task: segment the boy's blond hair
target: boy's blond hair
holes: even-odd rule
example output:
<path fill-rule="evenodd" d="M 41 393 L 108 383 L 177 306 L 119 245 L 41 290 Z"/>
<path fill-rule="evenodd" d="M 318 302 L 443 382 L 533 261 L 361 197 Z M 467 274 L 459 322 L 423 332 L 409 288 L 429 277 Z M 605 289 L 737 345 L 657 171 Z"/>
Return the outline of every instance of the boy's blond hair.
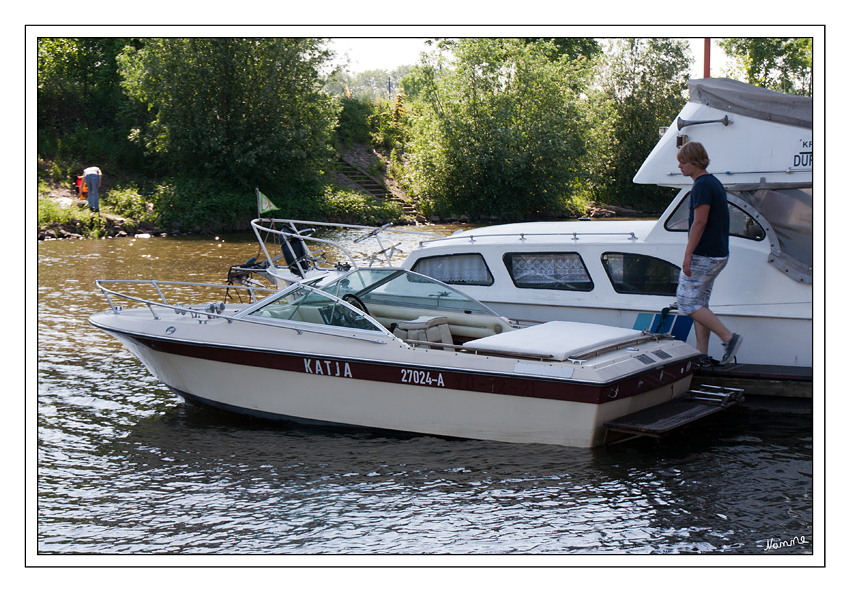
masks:
<path fill-rule="evenodd" d="M 692 164 L 702 169 L 707 169 L 709 165 L 710 161 L 704 146 L 698 142 L 688 142 L 681 147 L 677 153 L 677 159 L 679 162 Z"/>

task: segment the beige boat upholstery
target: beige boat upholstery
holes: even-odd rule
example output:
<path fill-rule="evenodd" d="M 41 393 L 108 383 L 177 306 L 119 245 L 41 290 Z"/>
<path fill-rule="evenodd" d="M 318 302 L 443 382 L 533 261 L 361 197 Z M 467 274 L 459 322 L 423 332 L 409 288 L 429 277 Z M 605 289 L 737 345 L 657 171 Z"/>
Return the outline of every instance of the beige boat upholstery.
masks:
<path fill-rule="evenodd" d="M 464 344 L 465 350 L 479 350 L 495 352 L 516 353 L 545 357 L 563 361 L 589 350 L 607 347 L 629 342 L 641 337 L 643 333 L 637 330 L 575 322 L 554 321 L 529 327 L 519 331 L 507 332 L 469 341 Z"/>
<path fill-rule="evenodd" d="M 483 315 L 467 314 L 461 311 L 454 314 L 441 309 L 439 314 L 447 319 L 453 338 L 461 342 L 471 339 L 475 339 L 513 330 L 508 320 L 502 317 L 496 317 Z M 389 329 L 394 323 L 399 324 L 403 322 L 411 321 L 422 316 L 430 316 L 424 309 L 412 307 L 368 303 L 370 315 Z"/>
<path fill-rule="evenodd" d="M 446 316 L 440 316 L 434 317 L 428 316 L 421 316 L 413 320 L 400 322 L 393 330 L 394 335 L 402 339 L 435 343 L 453 344 L 452 334 Z"/>
<path fill-rule="evenodd" d="M 514 330 L 506 318 L 481 315 L 449 312 L 441 315 L 429 315 L 427 311 L 421 308 L 368 303 L 369 313 L 386 328 L 401 338 L 452 344 L 454 339 L 461 343 L 471 339 L 475 339 Z M 261 317 L 268 317 L 315 324 L 326 324 L 319 307 L 301 305 L 296 307 L 272 304 L 252 314 Z M 429 339 L 432 334 L 440 338 Z M 410 336 L 415 332 L 417 337 Z"/>

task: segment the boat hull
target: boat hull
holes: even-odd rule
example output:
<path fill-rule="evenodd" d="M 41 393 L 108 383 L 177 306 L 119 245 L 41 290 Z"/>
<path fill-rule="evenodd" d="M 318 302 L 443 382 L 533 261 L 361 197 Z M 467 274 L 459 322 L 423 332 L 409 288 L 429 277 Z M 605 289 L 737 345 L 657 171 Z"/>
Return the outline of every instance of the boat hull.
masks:
<path fill-rule="evenodd" d="M 186 342 L 110 330 L 158 379 L 184 398 L 243 414 L 311 423 L 326 423 L 454 437 L 521 443 L 541 443 L 590 448 L 603 443 L 605 422 L 663 402 L 683 394 L 690 385 L 692 358 L 680 359 L 669 365 L 603 382 L 585 382 L 536 377 L 524 377 L 482 369 L 459 370 L 441 363 L 456 353 L 429 350 L 430 361 L 427 367 L 396 359 L 379 361 L 340 355 L 321 355 Z"/>

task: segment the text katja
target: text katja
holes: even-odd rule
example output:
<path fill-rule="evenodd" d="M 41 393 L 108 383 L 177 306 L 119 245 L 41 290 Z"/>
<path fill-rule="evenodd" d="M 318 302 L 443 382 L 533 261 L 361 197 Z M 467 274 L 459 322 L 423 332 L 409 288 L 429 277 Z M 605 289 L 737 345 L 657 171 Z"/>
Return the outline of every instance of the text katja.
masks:
<path fill-rule="evenodd" d="M 304 361 L 306 373 L 340 377 L 352 377 L 352 373 L 349 364 L 346 362 L 340 363 L 339 361 L 323 360 L 313 360 L 304 358 Z"/>

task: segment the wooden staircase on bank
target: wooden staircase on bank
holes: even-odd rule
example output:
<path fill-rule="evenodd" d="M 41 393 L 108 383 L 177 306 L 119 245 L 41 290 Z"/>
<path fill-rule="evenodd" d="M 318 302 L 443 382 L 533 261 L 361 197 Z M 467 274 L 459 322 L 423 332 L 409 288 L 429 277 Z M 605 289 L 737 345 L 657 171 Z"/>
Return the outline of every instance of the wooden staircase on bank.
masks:
<path fill-rule="evenodd" d="M 386 189 L 385 183 L 371 175 L 359 165 L 339 156 L 335 164 L 338 173 L 346 178 L 352 186 L 370 195 L 378 200 L 384 200 L 398 203 L 403 209 L 405 215 L 414 217 L 418 214 L 414 206 L 408 202 L 394 195 Z"/>

